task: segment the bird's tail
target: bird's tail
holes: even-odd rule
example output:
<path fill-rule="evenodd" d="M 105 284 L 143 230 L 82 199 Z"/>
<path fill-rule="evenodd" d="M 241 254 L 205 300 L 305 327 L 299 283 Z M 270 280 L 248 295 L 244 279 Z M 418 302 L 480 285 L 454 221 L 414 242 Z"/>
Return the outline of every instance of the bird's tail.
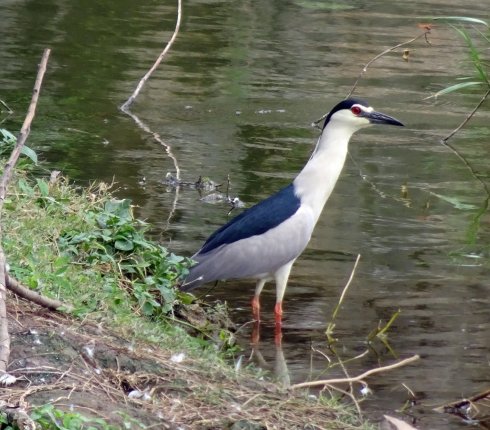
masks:
<path fill-rule="evenodd" d="M 185 279 L 184 281 L 179 287 L 180 290 L 185 292 L 190 291 L 202 285 L 203 284 L 202 279 L 202 277 L 192 278 L 190 273 Z"/>
<path fill-rule="evenodd" d="M 181 291 L 189 291 L 199 287 L 204 284 L 212 282 L 231 278 L 229 271 L 229 267 L 223 267 L 223 264 L 220 258 L 214 258 L 217 256 L 212 253 L 208 253 L 206 254 L 197 254 L 192 257 L 192 260 L 196 261 L 196 264 L 190 268 L 189 273 L 180 287 Z"/>
<path fill-rule="evenodd" d="M 180 286 L 180 290 L 185 292 L 190 291 L 202 285 L 209 280 L 205 279 L 204 272 L 200 262 L 198 262 L 190 268 L 189 273 L 186 277 L 183 282 Z"/>

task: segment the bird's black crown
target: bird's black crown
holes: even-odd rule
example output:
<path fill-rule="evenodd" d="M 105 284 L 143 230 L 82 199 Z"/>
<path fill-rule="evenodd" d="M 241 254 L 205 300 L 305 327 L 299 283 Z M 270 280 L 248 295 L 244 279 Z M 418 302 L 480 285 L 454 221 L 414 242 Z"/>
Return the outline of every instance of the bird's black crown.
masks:
<path fill-rule="evenodd" d="M 332 109 L 327 116 L 323 125 L 322 129 L 324 129 L 333 114 L 340 110 L 346 109 L 350 109 L 353 105 L 358 104 L 367 107 L 370 105 L 365 101 L 361 99 L 351 98 L 342 101 L 339 103 L 334 107 Z"/>

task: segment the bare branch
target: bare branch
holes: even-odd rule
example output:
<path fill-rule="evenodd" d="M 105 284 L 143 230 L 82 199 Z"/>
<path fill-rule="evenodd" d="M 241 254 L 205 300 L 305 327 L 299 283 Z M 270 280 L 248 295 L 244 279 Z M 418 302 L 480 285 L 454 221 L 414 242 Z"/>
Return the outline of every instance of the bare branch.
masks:
<path fill-rule="evenodd" d="M 139 82 L 136 88 L 132 94 L 120 108 L 125 113 L 131 117 L 139 127 L 147 133 L 152 135 L 153 139 L 161 145 L 165 150 L 167 154 L 174 164 L 176 178 L 180 181 L 180 170 L 177 159 L 173 153 L 170 145 L 164 142 L 158 133 L 152 131 L 149 126 L 144 123 L 139 117 L 130 111 L 130 107 L 140 92 L 146 82 L 159 65 L 169 50 L 176 39 L 179 31 L 182 17 L 182 0 L 178 0 L 177 17 L 175 28 L 171 38 L 152 66 Z M 176 209 L 179 196 L 179 187 L 176 187 L 176 189 L 172 208 L 167 219 L 167 227 Z"/>
<path fill-rule="evenodd" d="M 355 377 L 347 378 L 338 378 L 323 380 L 307 382 L 300 383 L 292 385 L 289 389 L 294 389 L 327 385 L 356 382 L 361 382 L 370 375 L 387 371 L 407 365 L 411 363 L 420 359 L 420 355 L 415 355 L 413 356 L 390 365 L 372 369 L 365 372 Z"/>
<path fill-rule="evenodd" d="M 67 312 L 71 312 L 73 310 L 73 306 L 70 304 L 64 303 L 58 300 L 50 298 L 43 296 L 19 283 L 17 280 L 7 275 L 7 288 L 18 296 L 24 299 L 28 300 L 51 310 L 60 310 L 62 309 Z"/>
<path fill-rule="evenodd" d="M 454 130 L 448 135 L 442 139 L 443 144 L 447 146 L 455 152 L 454 148 L 447 144 L 447 141 L 454 135 L 462 128 L 463 128 L 485 101 L 490 94 L 490 90 L 489 88 L 476 106 L 468 115 L 462 123 Z"/>
<path fill-rule="evenodd" d="M 4 171 L 0 180 L 0 221 L 8 184 L 12 176 L 14 168 L 29 134 L 31 124 L 35 114 L 39 94 L 51 49 L 46 49 L 43 54 L 39 67 L 34 87 L 30 105 L 15 146 L 8 161 L 4 167 Z M 6 308 L 6 288 L 7 280 L 5 255 L 2 247 L 0 243 L 0 373 L 5 373 L 7 366 L 10 353 L 10 339 L 8 331 L 8 322 Z M 2 236 L 1 222 L 0 224 L 0 240 Z"/>
<path fill-rule="evenodd" d="M 16 164 L 26 140 L 30 132 L 30 127 L 35 114 L 37 104 L 40 90 L 50 52 L 50 49 L 45 49 L 39 68 L 33 91 L 33 93 L 30 105 L 15 146 L 8 161 L 5 166 L 3 174 L 0 180 L 0 211 L 1 209 L 5 198 L 7 185 L 11 178 L 15 164 Z"/>
<path fill-rule="evenodd" d="M 412 43 L 422 37 L 425 37 L 426 43 L 430 45 L 428 38 L 428 34 L 430 34 L 431 28 L 424 26 L 425 31 L 417 36 L 405 42 L 400 43 L 392 47 L 385 50 L 373 58 L 367 63 L 363 67 L 351 89 L 345 98 L 347 99 L 352 96 L 359 82 L 362 77 L 367 71 L 371 64 L 386 54 L 408 44 Z M 325 114 L 320 118 L 316 120 L 311 125 L 318 128 L 322 128 L 318 125 L 325 119 L 328 114 Z"/>
<path fill-rule="evenodd" d="M 121 106 L 121 110 L 126 113 L 129 109 L 131 105 L 139 94 L 144 85 L 151 75 L 156 69 L 159 65 L 167 53 L 174 42 L 178 34 L 180 28 L 182 12 L 182 0 L 178 0 L 178 6 L 176 26 L 171 38 L 157 59 L 153 65 L 149 70 L 143 77 L 139 82 L 136 88 L 132 94 L 125 103 Z"/>
<path fill-rule="evenodd" d="M 424 37 L 427 43 L 429 43 L 427 37 L 431 30 L 427 28 L 424 32 L 413 38 L 405 42 L 400 43 L 392 47 L 387 49 L 374 57 L 364 66 L 357 78 L 353 86 L 348 94 L 346 98 L 351 97 L 355 90 L 359 81 L 363 75 L 367 72 L 368 67 L 377 60 L 386 54 L 397 49 L 401 47 L 412 43 L 422 37 Z"/>

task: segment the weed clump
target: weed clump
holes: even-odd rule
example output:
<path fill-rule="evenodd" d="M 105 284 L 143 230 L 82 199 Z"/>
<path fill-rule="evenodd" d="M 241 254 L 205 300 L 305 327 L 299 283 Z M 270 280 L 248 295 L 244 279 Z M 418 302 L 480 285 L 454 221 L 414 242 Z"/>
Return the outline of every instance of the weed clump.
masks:
<path fill-rule="evenodd" d="M 138 311 L 147 316 L 169 315 L 172 311 L 178 295 L 175 286 L 181 278 L 186 276 L 192 260 L 171 253 L 163 246 L 146 239 L 144 235 L 149 226 L 142 221 L 134 219 L 130 202 L 127 198 L 123 200 L 111 199 L 84 214 L 85 225 L 83 229 L 77 228 L 63 231 L 58 240 L 59 248 L 62 255 L 68 255 L 79 264 L 98 268 L 106 273 L 106 265 L 110 265 L 110 272 L 119 274 L 118 284 L 136 301 Z"/>
<path fill-rule="evenodd" d="M 123 303 L 137 313 L 147 317 L 164 317 L 172 313 L 174 305 L 183 301 L 189 303 L 189 296 L 177 292 L 174 285 L 187 274 L 192 260 L 171 253 L 162 245 L 146 239 L 147 224 L 134 218 L 130 200 L 117 200 L 110 194 L 108 185 L 103 184 L 93 185 L 86 189 L 71 186 L 64 178 L 30 178 L 27 172 L 17 172 L 14 185 L 5 203 L 6 219 L 4 244 L 13 276 L 29 287 L 43 294 L 71 302 L 75 305 L 74 313 L 79 316 L 98 311 L 120 307 Z"/>

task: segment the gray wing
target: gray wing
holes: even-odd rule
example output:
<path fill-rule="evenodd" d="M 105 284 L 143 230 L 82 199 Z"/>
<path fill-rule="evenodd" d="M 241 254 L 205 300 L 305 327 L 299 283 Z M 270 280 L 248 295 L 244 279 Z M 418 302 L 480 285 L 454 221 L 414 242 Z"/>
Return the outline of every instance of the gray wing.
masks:
<path fill-rule="evenodd" d="M 184 290 L 189 290 L 208 282 L 227 279 L 250 278 L 260 278 L 272 275 L 282 266 L 296 259 L 306 247 L 309 241 L 315 225 L 314 216 L 308 208 L 300 208 L 293 216 L 274 228 L 269 230 L 263 234 L 249 237 L 229 244 L 225 244 L 204 254 L 197 254 L 191 258 L 199 263 L 192 267 L 183 287 Z"/>

